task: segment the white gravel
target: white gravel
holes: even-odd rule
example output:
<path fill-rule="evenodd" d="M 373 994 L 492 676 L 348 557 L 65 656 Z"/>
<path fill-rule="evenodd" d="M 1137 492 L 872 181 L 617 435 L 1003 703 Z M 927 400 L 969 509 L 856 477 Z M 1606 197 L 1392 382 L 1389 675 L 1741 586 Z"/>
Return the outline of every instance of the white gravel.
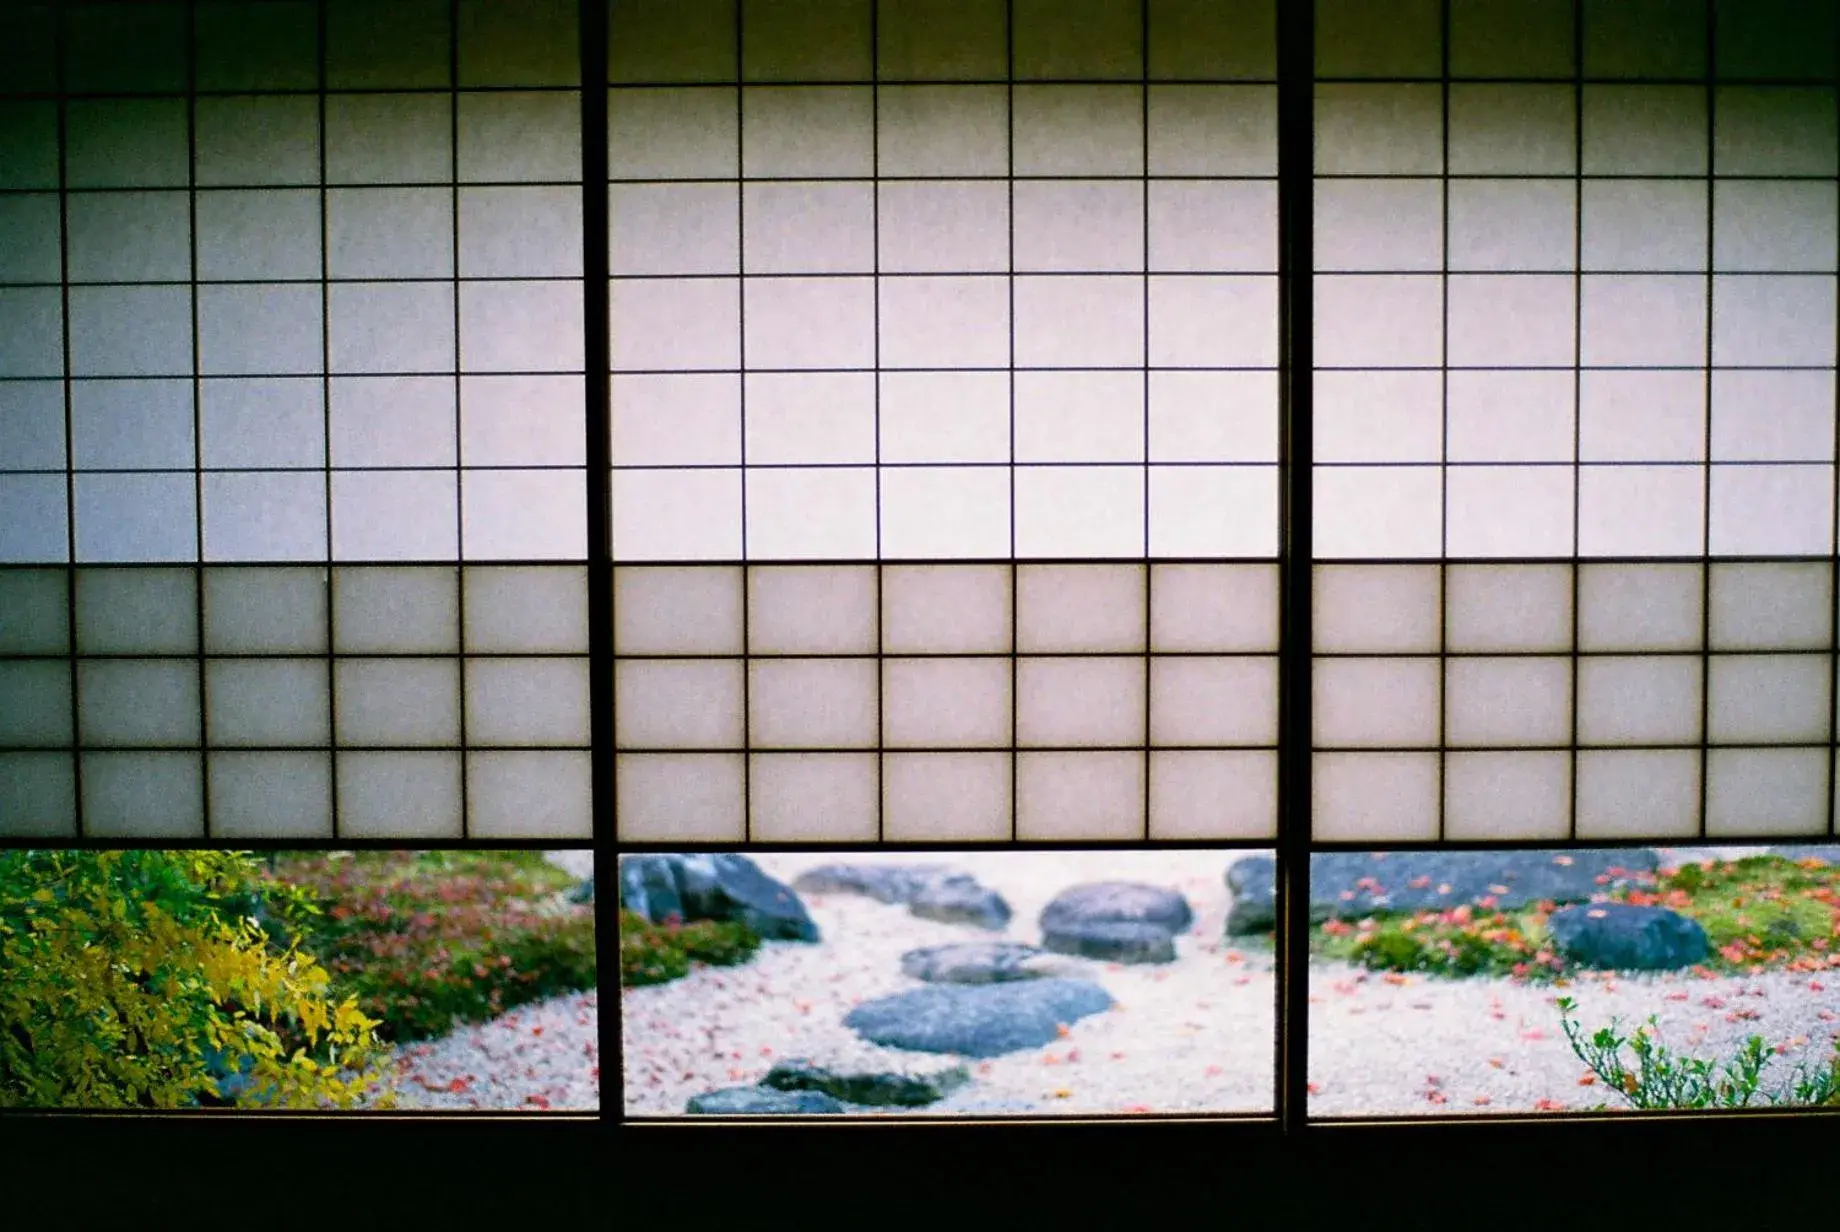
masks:
<path fill-rule="evenodd" d="M 994 936 L 1035 943 L 1038 911 L 1060 889 L 1087 880 L 1132 879 L 1180 889 L 1198 915 L 1171 965 L 1128 966 L 1067 960 L 1110 991 L 1120 1006 L 1074 1024 L 1055 1045 L 970 1064 L 976 1081 L 924 1110 L 889 1110 L 886 1115 L 1174 1113 L 1257 1113 L 1272 1108 L 1275 990 L 1269 948 L 1226 944 L 1220 935 L 1229 898 L 1222 879 L 1229 853 L 1060 853 L 1047 857 L 1013 853 L 962 853 L 949 861 L 1004 894 L 1015 914 L 1003 934 L 915 919 L 902 908 L 847 895 L 805 897 L 824 939 L 820 945 L 770 941 L 743 967 L 701 969 L 668 984 L 622 990 L 625 1104 L 628 1115 L 679 1115 L 695 1093 L 758 1082 L 777 1059 L 803 1058 L 822 1065 L 913 1067 L 913 1055 L 864 1043 L 840 1023 L 859 1001 L 919 986 L 899 970 L 899 954 L 917 946 Z M 1621 1102 L 1600 1087 L 1577 1084 L 1586 1071 L 1564 1038 L 1553 998 L 1570 994 L 1587 1033 L 1620 1013 L 1629 1026 L 1658 1013 L 1665 1042 L 1698 1056 L 1725 1057 L 1752 1032 L 1775 1044 L 1799 1039 L 1778 1065 L 1825 1059 L 1840 1028 L 1840 969 L 1822 977 L 1782 972 L 1743 978 L 1701 979 L 1686 975 L 1580 980 L 1561 990 L 1490 980 L 1389 979 L 1340 964 L 1312 964 L 1311 1112 L 1327 1116 L 1577 1109 Z M 757 854 L 762 870 L 783 881 L 838 856 Z M 919 863 L 911 854 L 851 854 L 851 863 Z"/>

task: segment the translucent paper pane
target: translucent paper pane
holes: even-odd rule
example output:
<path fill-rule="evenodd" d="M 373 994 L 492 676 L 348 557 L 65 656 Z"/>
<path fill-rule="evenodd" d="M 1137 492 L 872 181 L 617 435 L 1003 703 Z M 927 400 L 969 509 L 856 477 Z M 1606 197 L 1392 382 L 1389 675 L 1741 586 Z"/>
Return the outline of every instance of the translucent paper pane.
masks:
<path fill-rule="evenodd" d="M 1143 835 L 1145 824 L 1145 755 L 1140 752 L 1103 753 L 1024 753 L 1017 757 L 1017 795 L 1016 838 L 1023 840 L 1052 841 L 1092 841 L 1137 839 Z"/>
<path fill-rule="evenodd" d="M 796 660 L 779 662 L 756 661 L 749 664 L 749 730 L 754 746 L 762 748 L 846 748 L 874 746 L 877 736 L 877 670 L 872 660 Z"/>
<path fill-rule="evenodd" d="M 1005 658 L 931 659 L 886 659 L 883 665 L 883 742 L 890 747 L 944 748 L 949 747 L 993 748 L 1011 745 L 1011 662 Z"/>
<path fill-rule="evenodd" d="M 1569 566 L 1515 565 L 1452 566 L 1445 571 L 1445 645 L 1453 652 L 1525 651 L 1565 652 L 1571 648 L 1573 622 L 1572 613 L 1573 572 Z"/>
<path fill-rule="evenodd" d="M 1829 655 L 1712 655 L 1709 667 L 1708 740 L 1715 743 L 1813 743 L 1830 739 L 1834 708 L 1830 699 L 1833 664 Z"/>
<path fill-rule="evenodd" d="M 77 560 L 89 562 L 127 563 L 196 560 L 198 535 L 195 481 L 193 475 L 79 474 L 75 479 L 74 505 Z"/>
<path fill-rule="evenodd" d="M 330 678 L 324 659 L 284 659 L 280 660 L 218 660 L 209 662 L 206 669 L 207 729 L 210 743 L 217 746 L 322 746 L 330 742 Z"/>
<path fill-rule="evenodd" d="M 160 838 L 201 837 L 204 832 L 203 777 L 200 754 L 187 752 L 138 752 L 130 753 L 84 753 L 81 758 L 82 812 L 86 836 L 97 838 Z"/>
<path fill-rule="evenodd" d="M 1275 652 L 1278 644 L 1278 573 L 1274 565 L 1217 566 L 1213 565 L 1157 564 L 1151 566 L 1151 650 L 1161 652 Z"/>
<path fill-rule="evenodd" d="M 766 754 L 753 756 L 749 782 L 752 838 L 766 842 L 860 842 L 876 840 L 880 793 L 875 755 L 831 754 Z"/>
<path fill-rule="evenodd" d="M 618 471 L 613 478 L 614 557 L 621 560 L 648 560 L 733 559 L 741 554 L 742 485 L 739 469 L 726 471 L 669 472 Z"/>
<path fill-rule="evenodd" d="M 1725 837 L 1825 833 L 1831 796 L 1828 751 L 1821 749 L 1710 750 L 1707 771 L 1706 829 L 1709 836 Z"/>
<path fill-rule="evenodd" d="M 201 715 L 198 668 L 195 662 L 150 660 L 84 661 L 78 664 L 78 729 L 80 741 L 91 746 L 128 746 L 194 745 L 199 742 Z"/>
<path fill-rule="evenodd" d="M 459 753 L 421 752 L 345 753 L 337 756 L 337 774 L 340 834 L 352 838 L 458 838 L 463 834 L 461 760 Z"/>
<path fill-rule="evenodd" d="M 1579 648 L 1586 651 L 1698 650 L 1702 643 L 1704 567 L 1696 564 L 1583 564 L 1579 570 Z"/>
<path fill-rule="evenodd" d="M 1449 754 L 1445 763 L 1444 836 L 1453 839 L 1488 840 L 1517 839 L 1558 839 L 1567 837 L 1570 829 L 1572 772 L 1571 755 L 1563 752 L 1481 752 Z"/>
<path fill-rule="evenodd" d="M 0 746 L 19 748 L 69 745 L 72 741 L 72 709 L 70 664 L 61 660 L 0 662 L 0 685 L 4 686 L 7 706 L 0 710 Z"/>
<path fill-rule="evenodd" d="M 1371 746 L 1390 747 L 1435 745 L 1439 738 L 1439 673 L 1436 659 L 1317 659 L 1312 670 L 1314 740 L 1323 747 Z"/>
<path fill-rule="evenodd" d="M 59 475 L 0 476 L 0 559 L 9 562 L 61 562 L 69 560 L 67 496 L 64 477 Z"/>
<path fill-rule="evenodd" d="M 1150 752 L 1150 837 L 1157 839 L 1198 839 L 1261 838 L 1275 835 L 1277 767 L 1275 753 L 1256 751 L 1215 751 L 1161 750 Z"/>
<path fill-rule="evenodd" d="M 701 661 L 621 662 L 615 672 L 615 740 L 620 748 L 738 748 L 743 742 L 743 666 L 738 660 Z"/>
<path fill-rule="evenodd" d="M 890 654 L 1005 653 L 1011 648 L 1012 612 L 1011 568 L 1003 565 L 947 565 L 943 566 L 887 566 L 882 575 L 882 647 Z"/>
<path fill-rule="evenodd" d="M 1698 743 L 1701 729 L 1701 662 L 1696 656 L 1634 657 L 1592 656 L 1579 660 L 1577 737 L 1580 744 L 1665 744 Z"/>
<path fill-rule="evenodd" d="M 586 752 L 515 752 L 472 752 L 467 757 L 466 776 L 469 835 L 476 838 L 589 838 L 591 833 L 591 761 Z"/>
<path fill-rule="evenodd" d="M 333 779 L 332 760 L 329 754 L 304 752 L 217 752 L 207 760 L 207 778 L 210 795 L 210 827 L 213 837 L 327 839 L 333 837 L 332 794 Z"/>
<path fill-rule="evenodd" d="M 1313 511 L 1315 548 L 1320 556 L 1351 558 L 1432 557 L 1441 552 L 1443 494 L 1438 469 L 1420 467 L 1321 469 L 1315 479 Z"/>
<path fill-rule="evenodd" d="M 0 753 L 0 836 L 76 837 L 76 792 L 73 757 L 65 753 Z"/>
<path fill-rule="evenodd" d="M 460 666 L 453 660 L 397 660 L 339 661 L 335 666 L 336 740 L 343 746 L 373 745 L 392 746 L 455 745 L 460 744 Z"/>
<path fill-rule="evenodd" d="M 517 567 L 475 566 L 465 570 L 465 643 L 468 651 L 491 653 L 586 653 L 588 649 L 586 570 L 580 567 Z"/>
<path fill-rule="evenodd" d="M 68 650 L 69 628 L 67 576 L 63 570 L 41 569 L 0 569 L 0 654 L 64 654 Z"/>
<path fill-rule="evenodd" d="M 685 568 L 626 568 L 614 570 L 614 646 L 617 654 L 740 654 L 743 642 L 742 570 L 731 567 Z"/>
<path fill-rule="evenodd" d="M 417 653 L 459 650 L 458 570 L 450 566 L 419 568 L 341 568 L 333 570 L 334 648 L 341 653 Z"/>
<path fill-rule="evenodd" d="M 1435 652 L 1439 647 L 1441 584 L 1436 566 L 1320 566 L 1315 567 L 1313 594 L 1314 649 L 1319 653 L 1379 652 Z"/>
<path fill-rule="evenodd" d="M 1820 649 L 1829 644 L 1834 616 L 1833 570 L 1831 564 L 1782 562 L 1731 563 L 1713 564 L 1710 585 L 1710 633 L 1712 649 L 1761 650 Z"/>
<path fill-rule="evenodd" d="M 883 756 L 883 837 L 889 841 L 1003 841 L 1011 836 L 1011 759 L 1009 755 L 968 753 L 918 754 L 890 753 Z"/>
<path fill-rule="evenodd" d="M 1318 754 L 1313 759 L 1312 835 L 1318 841 L 1398 841 L 1429 840 L 1437 837 L 1438 801 L 1438 763 L 1437 754 Z"/>
<path fill-rule="evenodd" d="M 748 626 L 749 652 L 755 654 L 873 654 L 877 640 L 876 622 L 877 578 L 873 567 L 756 567 L 749 569 Z"/>
<path fill-rule="evenodd" d="M 1445 742 L 1453 746 L 1500 746 L 1568 744 L 1572 723 L 1571 662 L 1568 658 L 1464 658 L 1447 660 L 1445 680 Z"/>
<path fill-rule="evenodd" d="M 1150 743 L 1154 746 L 1272 744 L 1277 740 L 1277 662 L 1271 658 L 1182 658 L 1153 658 L 1150 679 Z"/>
<path fill-rule="evenodd" d="M 589 708 L 587 663 L 586 659 L 469 659 L 465 674 L 466 734 L 469 745 L 555 745 L 586 746 L 589 742 Z"/>
<path fill-rule="evenodd" d="M 745 836 L 744 764 L 742 755 L 652 755 L 623 755 L 617 760 L 615 828 L 617 838 L 625 842 L 741 842 Z"/>
<path fill-rule="evenodd" d="M 1146 580 L 1143 566 L 1079 566 L 1019 566 L 1016 577 L 1018 612 L 1018 652 L 1025 653 L 1115 651 L 1141 651 L 1146 647 Z"/>
<path fill-rule="evenodd" d="M 1141 746 L 1145 739 L 1145 664 L 1141 658 L 1086 658 L 1078 659 L 1023 659 L 1017 664 L 1017 743 L 1030 746 Z"/>

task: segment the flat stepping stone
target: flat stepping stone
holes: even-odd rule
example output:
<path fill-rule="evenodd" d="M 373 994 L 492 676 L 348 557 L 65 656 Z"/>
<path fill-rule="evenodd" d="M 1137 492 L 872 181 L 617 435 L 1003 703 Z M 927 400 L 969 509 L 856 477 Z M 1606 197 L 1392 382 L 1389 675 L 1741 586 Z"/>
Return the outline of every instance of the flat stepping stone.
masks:
<path fill-rule="evenodd" d="M 963 1064 L 953 1064 L 928 1071 L 894 1072 L 840 1072 L 799 1060 L 777 1063 L 759 1085 L 783 1092 L 819 1092 L 846 1103 L 868 1106 L 920 1107 L 936 1102 L 971 1081 L 970 1071 Z"/>
<path fill-rule="evenodd" d="M 1552 914 L 1547 925 L 1557 949 L 1570 959 L 1586 967 L 1608 970 L 1674 970 L 1703 961 L 1711 951 L 1708 938 L 1699 922 L 1666 908 L 1606 902 L 1568 906 Z"/>
<path fill-rule="evenodd" d="M 1011 908 L 1001 896 L 967 874 L 951 874 L 928 881 L 917 888 L 908 903 L 910 913 L 919 918 L 940 922 L 966 924 L 994 931 L 1006 928 L 1012 916 Z"/>
<path fill-rule="evenodd" d="M 1110 1008 L 1115 1002 L 1103 988 L 1085 980 L 1045 979 L 985 985 L 931 985 L 860 1004 L 842 1022 L 871 1043 L 921 1052 L 988 1058 L 1043 1046 L 1059 1038 L 1061 1027 Z"/>
<path fill-rule="evenodd" d="M 898 866 L 831 864 L 807 870 L 793 879 L 792 888 L 808 895 L 845 894 L 864 896 L 886 904 L 906 904 L 923 884 L 948 872 L 944 865 Z"/>
<path fill-rule="evenodd" d="M 842 1113 L 846 1108 L 829 1094 L 811 1090 L 783 1091 L 764 1086 L 725 1088 L 692 1097 L 686 1105 L 686 1113 L 720 1115 L 768 1115 L 827 1114 Z"/>
<path fill-rule="evenodd" d="M 901 956 L 901 971 L 911 978 L 931 983 L 976 985 L 1035 979 L 1056 973 L 1047 953 L 1035 947 L 1015 942 L 966 942 L 910 950 Z"/>
<path fill-rule="evenodd" d="M 1447 852 L 1430 851 L 1325 853 L 1311 857 L 1311 919 L 1317 923 L 1330 918 L 1357 919 L 1374 913 L 1445 909 L 1490 898 L 1501 909 L 1516 910 L 1547 899 L 1557 904 L 1584 902 L 1615 887 L 1634 883 L 1638 874 L 1652 874 L 1661 864 L 1653 848 L 1620 849 Z M 1267 932 L 1275 928 L 1275 861 L 1264 855 L 1237 860 L 1226 872 L 1226 883 L 1233 897 L 1226 925 L 1227 936 Z"/>
<path fill-rule="evenodd" d="M 1173 936 L 1193 925 L 1193 912 L 1183 895 L 1162 887 L 1126 882 L 1098 882 L 1076 886 L 1062 892 L 1045 907 L 1040 918 L 1045 950 L 1114 962 L 1152 963 L 1173 961 L 1176 956 Z"/>

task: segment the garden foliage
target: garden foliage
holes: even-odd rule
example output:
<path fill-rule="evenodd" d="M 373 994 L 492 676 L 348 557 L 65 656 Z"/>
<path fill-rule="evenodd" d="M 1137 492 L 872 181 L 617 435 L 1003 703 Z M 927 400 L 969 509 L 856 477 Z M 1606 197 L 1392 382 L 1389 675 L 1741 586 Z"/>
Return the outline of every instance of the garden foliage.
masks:
<path fill-rule="evenodd" d="M 655 924 L 637 913 L 623 910 L 619 916 L 622 985 L 631 986 L 663 983 L 686 976 L 694 963 L 724 966 L 744 962 L 758 950 L 762 938 L 742 923 L 706 920 L 683 923 L 674 916 Z"/>
<path fill-rule="evenodd" d="M 313 1108 L 354 1106 L 379 1081 L 376 1025 L 349 996 L 335 1000 L 330 974 L 299 946 L 278 944 L 252 912 L 265 899 L 277 922 L 310 920 L 312 905 L 281 887 L 262 887 L 255 861 L 236 851 L 0 851 L 0 1107 L 176 1108 L 224 1098 L 207 1062 L 207 1049 L 217 1052 L 231 1072 L 243 1072 L 256 1099 L 269 1107 Z"/>

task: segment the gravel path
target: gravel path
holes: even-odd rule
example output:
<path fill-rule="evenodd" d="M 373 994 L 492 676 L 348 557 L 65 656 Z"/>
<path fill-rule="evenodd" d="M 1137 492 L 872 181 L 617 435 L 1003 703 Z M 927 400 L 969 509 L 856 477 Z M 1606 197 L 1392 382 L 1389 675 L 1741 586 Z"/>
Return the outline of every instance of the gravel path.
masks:
<path fill-rule="evenodd" d="M 917 1115 L 1032 1113 L 1075 1115 L 1137 1111 L 1219 1113 L 1268 1111 L 1272 1105 L 1274 982 L 1269 949 L 1226 945 L 1220 937 L 1228 901 L 1222 853 L 1057 853 L 1053 861 L 1005 853 L 964 853 L 950 862 L 1001 892 L 1015 909 L 1011 927 L 1001 935 L 916 919 L 902 908 L 848 895 L 806 897 L 825 940 L 819 946 L 770 941 L 743 967 L 702 969 L 669 984 L 622 990 L 623 1044 L 628 1115 L 679 1115 L 695 1093 L 757 1082 L 778 1058 L 902 1070 L 913 1056 L 862 1042 L 840 1022 L 851 1005 L 918 985 L 899 971 L 899 954 L 918 946 L 989 936 L 1036 942 L 1035 918 L 1051 896 L 1078 881 L 1124 878 L 1171 886 L 1186 894 L 1198 917 L 1170 965 L 1128 966 L 1067 960 L 1110 991 L 1120 1007 L 1075 1023 L 1056 1045 L 971 1064 L 976 1081 Z M 1554 997 L 1571 995 L 1587 1034 L 1621 1014 L 1629 1027 L 1658 1013 L 1665 1042 L 1696 1055 L 1723 1058 L 1752 1032 L 1775 1044 L 1800 1039 L 1779 1063 L 1824 1060 L 1840 1027 L 1840 969 L 1821 977 L 1789 973 L 1707 979 L 1678 975 L 1580 979 L 1562 991 L 1501 981 L 1387 977 L 1340 964 L 1313 964 L 1312 1112 L 1326 1116 L 1574 1109 L 1621 1103 L 1602 1089 L 1577 1083 L 1586 1071 L 1564 1038 Z M 785 881 L 834 855 L 759 854 L 762 870 Z M 914 863 L 911 854 L 851 855 L 852 863 Z"/>

